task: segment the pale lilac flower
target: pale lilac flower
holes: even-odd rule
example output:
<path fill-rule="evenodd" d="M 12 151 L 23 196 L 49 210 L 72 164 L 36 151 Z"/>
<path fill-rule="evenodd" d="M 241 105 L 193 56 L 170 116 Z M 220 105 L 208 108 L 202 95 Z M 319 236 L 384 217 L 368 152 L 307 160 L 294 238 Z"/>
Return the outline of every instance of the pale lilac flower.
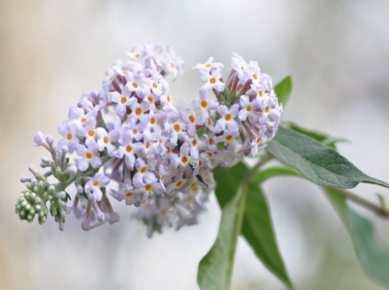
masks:
<path fill-rule="evenodd" d="M 119 143 L 122 145 L 117 148 L 117 149 L 114 154 L 116 158 L 125 158 L 125 161 L 126 165 L 129 169 L 133 169 L 135 164 L 135 155 L 139 149 L 138 150 L 139 146 L 137 144 L 132 142 L 132 136 L 129 128 L 124 128 L 121 134 L 121 138 L 119 139 Z"/>
<path fill-rule="evenodd" d="M 205 98 L 200 98 L 200 100 L 194 101 L 192 102 L 194 108 L 200 110 L 200 119 L 202 124 L 205 124 L 207 121 L 209 117 L 209 111 L 212 110 L 216 109 L 219 105 L 219 103 L 215 100 L 213 100 Z"/>
<path fill-rule="evenodd" d="M 83 144 L 82 146 L 81 144 L 77 146 L 77 151 L 78 155 L 82 157 L 82 158 L 77 161 L 77 167 L 80 171 L 84 171 L 88 169 L 89 165 L 90 164 L 93 168 L 97 169 L 101 166 L 102 162 L 98 154 L 98 146 L 95 140 L 89 138 L 86 142 L 86 148 Z"/>
<path fill-rule="evenodd" d="M 216 124 L 216 128 L 217 130 L 222 131 L 226 129 L 230 130 L 232 132 L 237 132 L 239 128 L 239 126 L 235 119 L 239 112 L 239 106 L 238 104 L 234 104 L 229 110 L 226 106 L 222 105 L 217 108 L 217 110 L 221 117 L 217 122 Z"/>
<path fill-rule="evenodd" d="M 115 91 L 115 92 L 110 93 L 110 97 L 115 104 L 116 102 L 116 113 L 120 116 L 124 116 L 126 112 L 127 108 L 128 108 L 136 103 L 137 101 L 135 97 L 131 97 L 131 91 L 125 86 L 123 89 L 121 95 L 120 93 Z"/>
<path fill-rule="evenodd" d="M 178 109 L 174 106 L 166 76 L 171 73 L 174 79 L 182 73 L 183 62 L 169 46 L 162 46 L 149 42 L 132 48 L 127 54 L 130 60 L 123 62 L 118 58 L 107 71 L 101 91 L 84 92 L 76 106 L 69 109 L 68 120 L 57 127 L 62 138 L 54 149 L 54 139 L 39 132 L 34 139 L 34 146 L 42 145 L 50 151 L 52 159 L 42 158 L 42 167 L 52 169 L 42 175 L 55 177 L 61 182 L 67 178 L 74 178 L 77 190 L 72 208 L 77 217 L 82 217 L 82 229 L 89 230 L 102 224 L 119 222 L 120 217 L 113 209 L 105 190 L 109 190 L 111 197 L 138 208 L 137 217 L 146 223 L 148 236 L 161 231 L 168 225 L 175 225 L 177 229 L 185 225 L 196 224 L 215 185 L 211 170 L 217 166 L 231 166 L 247 155 L 256 155 L 274 136 L 279 125 L 282 111 L 274 92 L 271 77 L 261 72 L 256 62 L 247 62 L 235 52 L 232 57 L 233 68 L 225 84 L 222 75 L 223 63 L 214 63 L 211 57 L 203 64 L 197 64 L 194 68 L 199 70 L 201 78 L 205 81 L 199 92 L 200 98 L 192 102 L 193 108 Z M 67 196 L 63 190 L 57 193 L 55 184 L 50 184 L 47 191 L 61 201 L 57 203 L 47 200 L 62 229 L 68 207 L 65 203 Z M 23 177 L 22 181 L 29 183 L 31 189 L 35 179 Z M 74 160 L 68 155 L 76 150 L 79 157 Z M 33 167 L 29 169 L 36 177 L 38 173 Z M 217 99 L 207 96 L 211 90 Z M 111 179 L 114 188 L 107 188 Z M 204 131 L 198 136 L 199 129 Z"/>
<path fill-rule="evenodd" d="M 102 135 L 100 139 L 98 139 L 97 144 L 98 142 L 99 151 L 103 151 L 106 147 L 107 150 L 107 153 L 111 156 L 113 156 L 114 151 L 116 150 L 116 146 L 113 143 L 117 142 L 119 140 L 120 136 L 120 132 L 121 131 L 113 129 L 115 130 L 112 130 L 107 133 L 106 131 L 102 132 Z"/>
<path fill-rule="evenodd" d="M 84 188 L 86 193 L 90 193 L 94 196 L 97 201 L 101 200 L 103 196 L 103 193 L 101 189 L 102 187 L 106 187 L 109 183 L 110 182 L 110 178 L 101 173 L 97 173 L 94 177 L 89 179 L 86 183 Z"/>
<path fill-rule="evenodd" d="M 204 71 L 209 73 L 211 70 L 215 69 L 220 70 L 223 68 L 223 64 L 221 63 L 214 63 L 213 60 L 214 59 L 213 57 L 209 57 L 206 61 L 205 63 L 201 64 L 199 63 L 194 66 L 193 69 L 196 69 L 200 71 L 200 72 Z"/>
<path fill-rule="evenodd" d="M 46 141 L 47 135 L 40 131 L 38 131 L 36 135 L 34 137 L 33 142 L 33 146 L 37 147 L 42 146 L 49 150 L 48 147 L 48 145 Z"/>
<path fill-rule="evenodd" d="M 204 100 L 207 96 L 208 92 L 214 89 L 220 92 L 224 91 L 225 84 L 220 80 L 222 76 L 221 72 L 217 71 L 212 71 L 212 74 L 208 73 L 209 72 L 201 73 L 202 78 L 205 82 L 201 88 L 200 89 L 200 95 Z"/>
<path fill-rule="evenodd" d="M 186 129 L 189 135 L 192 136 L 192 137 L 196 135 L 196 126 L 199 122 L 197 121 L 197 117 L 196 113 L 192 110 L 183 110 L 179 112 L 181 120 L 186 124 Z"/>
<path fill-rule="evenodd" d="M 256 123 L 258 119 L 258 115 L 256 111 L 256 110 L 262 108 L 260 100 L 256 98 L 250 102 L 250 101 L 248 96 L 242 95 L 240 98 L 240 103 L 241 109 L 239 112 L 238 116 L 241 121 L 245 121 L 248 118 L 251 123 Z"/>
<path fill-rule="evenodd" d="M 63 137 L 58 143 L 56 148 L 59 153 L 63 147 L 67 145 L 68 151 L 69 153 L 73 153 L 76 149 L 78 145 L 80 142 L 77 136 L 76 128 L 78 127 L 74 126 L 71 126 L 73 120 L 69 121 L 66 121 L 57 126 L 58 133 Z"/>
<path fill-rule="evenodd" d="M 136 167 L 137 171 L 134 176 L 133 179 L 133 183 L 135 187 L 139 187 L 145 185 L 145 184 L 149 184 L 157 182 L 157 179 L 154 173 L 150 171 L 150 169 L 154 169 L 152 164 L 146 164 L 144 160 L 141 158 L 137 158 L 136 163 Z"/>
<path fill-rule="evenodd" d="M 131 92 L 135 92 L 138 97 L 141 98 L 145 97 L 148 93 L 148 89 L 150 89 L 148 85 L 148 81 L 146 81 L 146 77 L 142 73 L 138 74 L 137 72 L 133 72 L 129 71 L 130 72 L 127 72 L 125 77 L 126 77 L 127 82 L 126 86 Z"/>
<path fill-rule="evenodd" d="M 137 103 L 133 103 L 130 107 L 132 111 L 130 115 L 129 114 L 129 118 L 134 119 L 130 122 L 134 122 L 136 120 L 142 121 L 146 121 L 147 123 L 148 117 L 146 113 L 148 112 L 150 107 L 150 103 L 145 101 L 142 101 L 140 104 L 136 102 Z"/>
<path fill-rule="evenodd" d="M 145 55 L 146 53 L 143 45 L 135 45 L 131 50 L 126 52 L 126 55 L 132 59 L 133 60 L 138 62 L 142 61 L 142 59 Z"/>
<path fill-rule="evenodd" d="M 97 142 L 105 136 L 106 136 L 107 133 L 105 129 L 101 127 L 97 127 L 96 128 L 97 124 L 95 119 L 93 119 L 83 124 L 83 129 L 82 136 L 86 138 L 86 140 L 90 140 L 89 139 L 97 141 Z"/>

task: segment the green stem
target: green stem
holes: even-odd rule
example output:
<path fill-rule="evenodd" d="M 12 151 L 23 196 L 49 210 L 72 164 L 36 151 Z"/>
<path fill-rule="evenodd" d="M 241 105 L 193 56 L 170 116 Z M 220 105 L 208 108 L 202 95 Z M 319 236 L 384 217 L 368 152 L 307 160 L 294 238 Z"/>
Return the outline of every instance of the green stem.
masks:
<path fill-rule="evenodd" d="M 389 211 L 386 207 L 386 206 L 385 202 L 384 204 L 383 202 L 381 207 L 369 201 L 362 198 L 361 197 L 350 192 L 342 189 L 337 188 L 333 188 L 336 192 L 340 194 L 345 196 L 348 199 L 357 203 L 379 215 L 383 217 L 389 217 Z"/>
<path fill-rule="evenodd" d="M 265 153 L 261 159 L 250 169 L 246 176 L 245 181 L 250 181 L 251 177 L 266 163 L 272 159 L 273 159 L 273 156 L 271 154 L 267 153 Z"/>
<path fill-rule="evenodd" d="M 91 168 L 83 172 L 79 171 L 74 175 L 70 177 L 70 178 L 63 182 L 61 182 L 55 185 L 55 191 L 58 192 L 65 190 L 68 186 L 77 180 L 83 178 L 81 177 L 89 176 L 90 174 L 98 171 L 100 167 L 96 169 L 92 168 Z M 106 155 L 101 157 L 102 163 L 103 164 L 108 161 L 111 157 L 112 156 Z"/>

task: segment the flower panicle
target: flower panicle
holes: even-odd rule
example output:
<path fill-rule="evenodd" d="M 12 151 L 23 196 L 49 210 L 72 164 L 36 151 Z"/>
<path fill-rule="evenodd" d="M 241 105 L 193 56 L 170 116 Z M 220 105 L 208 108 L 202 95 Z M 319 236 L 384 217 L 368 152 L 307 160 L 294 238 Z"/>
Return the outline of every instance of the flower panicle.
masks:
<path fill-rule="evenodd" d="M 48 171 L 40 175 L 33 166 L 29 168 L 34 177 L 30 178 L 23 176 L 21 180 L 27 188 L 16 202 L 16 212 L 20 218 L 31 222 L 37 214 L 39 224 L 45 223 L 49 212 L 63 230 L 66 216 L 71 212 L 80 220 L 83 230 L 89 230 L 106 223 L 112 224 L 121 220 L 111 205 L 111 198 L 137 208 L 136 218 L 147 224 L 147 235 L 162 231 L 165 226 L 175 225 L 176 229 L 198 223 L 198 217 L 206 208 L 206 203 L 215 185 L 212 169 L 217 166 L 232 166 L 247 156 L 256 156 L 276 134 L 282 109 L 274 92 L 270 76 L 260 72 L 257 62 L 247 62 L 235 52 L 232 56 L 232 69 L 225 81 L 222 75 L 223 64 L 213 62 L 213 58 L 195 66 L 204 82 L 199 91 L 199 99 L 193 101 L 193 108 L 179 110 L 174 105 L 166 77 L 170 74 L 174 79 L 181 75 L 184 63 L 169 46 L 162 46 L 149 42 L 144 45 L 137 45 L 125 54 L 130 58 L 126 62 L 119 59 L 107 71 L 100 91 L 83 93 L 77 105 L 70 108 L 67 120 L 57 126 L 61 138 L 55 145 L 52 137 L 40 132 L 35 136 L 33 146 L 43 146 L 49 152 L 51 158 L 43 157 L 40 166 Z M 76 189 L 72 199 L 69 193 L 70 185 Z M 210 91 L 215 95 L 215 99 L 209 97 Z"/>

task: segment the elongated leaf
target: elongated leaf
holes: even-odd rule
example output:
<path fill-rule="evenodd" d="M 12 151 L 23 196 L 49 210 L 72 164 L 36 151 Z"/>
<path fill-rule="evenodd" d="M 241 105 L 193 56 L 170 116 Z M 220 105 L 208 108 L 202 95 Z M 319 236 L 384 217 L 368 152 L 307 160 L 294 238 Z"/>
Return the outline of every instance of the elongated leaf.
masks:
<path fill-rule="evenodd" d="M 269 210 L 266 200 L 258 184 L 250 183 L 246 200 L 244 216 L 242 228 L 242 234 L 254 251 L 256 255 L 269 270 L 290 288 L 292 288 L 291 282 L 286 270 L 280 253 L 278 248 Z M 214 177 L 217 183 L 215 193 L 222 210 L 233 197 L 249 168 L 241 162 L 230 168 L 225 168 L 219 167 L 214 170 Z"/>
<path fill-rule="evenodd" d="M 280 103 L 285 107 L 288 101 L 292 91 L 292 80 L 290 76 L 289 76 L 285 78 L 276 85 L 274 89 L 277 97 L 278 97 L 279 103 Z"/>
<path fill-rule="evenodd" d="M 373 226 L 370 221 L 358 214 L 348 206 L 345 196 L 341 195 L 336 189 L 330 188 L 324 188 L 333 205 L 347 229 L 351 237 L 355 251 L 362 266 L 367 275 L 369 276 L 374 280 L 380 283 L 389 289 L 389 248 L 379 237 L 375 235 Z"/>
<path fill-rule="evenodd" d="M 284 283 L 290 288 L 292 289 L 293 287 L 285 267 L 280 253 L 278 247 L 272 224 L 271 216 L 267 202 L 261 188 L 256 184 L 250 184 L 246 201 L 246 205 L 242 230 L 242 234 L 254 251 L 256 255 L 269 270 Z"/>
<path fill-rule="evenodd" d="M 198 274 L 197 280 L 201 290 L 228 290 L 230 283 L 235 252 L 238 237 L 241 231 L 245 201 L 247 195 L 248 183 L 241 183 L 237 193 L 233 199 L 226 203 L 222 211 L 222 216 L 216 241 L 210 250 L 199 263 Z"/>
<path fill-rule="evenodd" d="M 291 129 L 309 137 L 310 137 L 327 146 L 331 147 L 335 149 L 335 147 L 336 143 L 341 142 L 349 142 L 349 141 L 343 138 L 334 138 L 330 136 L 327 134 L 313 130 L 306 129 L 296 124 L 291 122 L 288 122 L 283 124 L 284 127 Z"/>
<path fill-rule="evenodd" d="M 288 165 L 293 167 L 314 183 L 321 185 L 342 188 L 353 188 L 361 182 L 377 184 L 389 188 L 389 184 L 369 176 L 362 172 L 344 157 L 332 148 L 326 146 L 311 138 L 287 128 L 279 127 L 278 131 L 274 139 L 267 145 L 267 150 L 278 159 Z"/>

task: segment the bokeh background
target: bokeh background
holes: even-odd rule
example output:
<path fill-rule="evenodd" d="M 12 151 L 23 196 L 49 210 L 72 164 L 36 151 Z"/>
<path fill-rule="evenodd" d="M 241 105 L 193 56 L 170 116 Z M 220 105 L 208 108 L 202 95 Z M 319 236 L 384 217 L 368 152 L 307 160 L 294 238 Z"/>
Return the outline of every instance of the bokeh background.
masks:
<path fill-rule="evenodd" d="M 23 174 L 28 174 L 27 165 L 39 165 L 41 155 L 48 155 L 43 149 L 31 147 L 33 137 L 37 129 L 57 137 L 56 125 L 66 119 L 68 108 L 76 103 L 82 91 L 99 90 L 106 68 L 132 46 L 150 40 L 163 44 L 169 44 L 186 60 L 185 77 L 171 86 L 175 102 L 187 102 L 196 96 L 201 82 L 191 67 L 211 55 L 230 68 L 230 51 L 237 51 L 247 59 L 257 60 L 263 71 L 272 75 L 275 83 L 288 75 L 293 76 L 294 90 L 283 118 L 351 141 L 340 145 L 340 152 L 369 175 L 389 181 L 389 2 L 384 0 L 298 1 L 277 0 L 271 1 L 228 0 L 172 1 L 45 0 L 25 1 L 0 0 L 0 223 L 0 289 L 157 289 L 162 290 L 197 289 L 196 276 L 198 262 L 210 248 L 216 236 L 221 213 L 213 197 L 208 210 L 202 217 L 200 225 L 178 231 L 168 230 L 162 235 L 147 239 L 143 225 L 128 218 L 128 208 L 116 202 L 114 207 L 121 213 L 122 222 L 113 226 L 106 226 L 84 233 L 74 216 L 68 216 L 65 232 L 60 232 L 52 220 L 41 226 L 19 221 L 14 212 L 14 203 L 23 187 L 18 178 Z M 265 186 L 281 251 L 296 289 L 350 289 L 373 290 L 384 289 L 367 279 L 359 266 L 348 235 L 323 193 L 315 186 L 293 178 L 269 180 Z M 244 240 L 239 240 L 231 289 L 285 289 L 283 285 L 262 266 Z M 373 220 L 379 235 L 389 243 L 389 223 L 356 206 L 356 210 Z M 375 186 L 360 185 L 353 192 L 378 203 L 375 194 L 379 192 L 389 198 L 389 191 Z"/>

